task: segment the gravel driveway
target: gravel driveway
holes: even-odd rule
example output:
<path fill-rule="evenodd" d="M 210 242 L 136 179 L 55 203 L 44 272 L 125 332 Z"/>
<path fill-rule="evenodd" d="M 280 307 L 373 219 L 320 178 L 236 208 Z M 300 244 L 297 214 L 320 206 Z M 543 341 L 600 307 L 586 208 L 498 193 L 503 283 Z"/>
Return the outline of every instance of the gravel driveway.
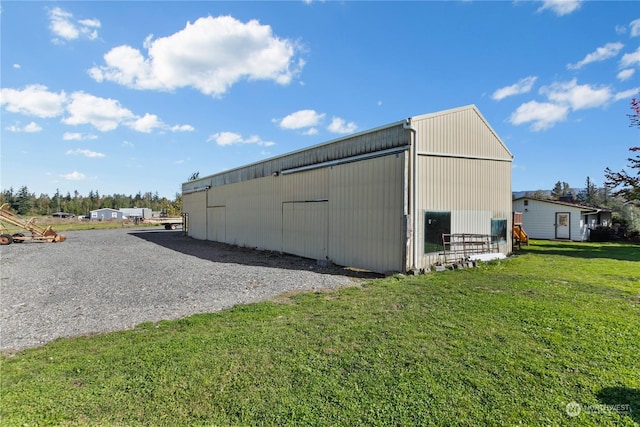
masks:
<path fill-rule="evenodd" d="M 0 246 L 0 350 L 4 352 L 42 345 L 57 338 L 132 328 L 143 322 L 180 318 L 197 313 L 217 311 L 238 304 L 266 300 L 286 292 L 335 288 L 354 283 L 354 273 L 337 267 L 320 267 L 312 260 L 269 252 L 259 251 L 185 237 L 181 231 L 169 231 L 155 228 L 97 230 L 66 232 L 67 240 L 61 243 L 29 242 Z"/>

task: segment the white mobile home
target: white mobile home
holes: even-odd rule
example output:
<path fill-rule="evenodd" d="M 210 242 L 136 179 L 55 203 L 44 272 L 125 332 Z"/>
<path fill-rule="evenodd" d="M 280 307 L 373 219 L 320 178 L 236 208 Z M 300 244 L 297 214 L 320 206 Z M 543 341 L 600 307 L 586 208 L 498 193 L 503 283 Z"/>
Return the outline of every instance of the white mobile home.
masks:
<path fill-rule="evenodd" d="M 584 241 L 589 240 L 590 231 L 599 227 L 610 227 L 612 223 L 612 215 L 610 210 L 573 203 L 559 201 L 538 199 L 529 197 L 521 197 L 513 200 L 513 207 L 514 211 L 522 212 L 522 226 L 530 238 L 537 239 Z"/>
<path fill-rule="evenodd" d="M 463 233 L 494 236 L 495 248 L 504 254 L 511 252 L 511 169 L 512 155 L 474 105 L 418 116 L 242 167 L 183 183 L 183 210 L 188 216 L 188 234 L 193 237 L 288 253 L 378 272 L 403 271 L 426 268 L 442 260 L 442 234 Z"/>

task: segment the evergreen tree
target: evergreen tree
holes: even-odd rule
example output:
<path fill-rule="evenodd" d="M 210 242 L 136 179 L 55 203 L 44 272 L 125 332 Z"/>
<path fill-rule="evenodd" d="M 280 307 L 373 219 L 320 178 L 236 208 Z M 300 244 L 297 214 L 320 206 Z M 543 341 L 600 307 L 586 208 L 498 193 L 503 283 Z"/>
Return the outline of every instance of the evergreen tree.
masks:
<path fill-rule="evenodd" d="M 569 195 L 572 191 L 571 192 L 571 188 L 567 182 L 565 182 L 557 181 L 552 191 L 552 195 L 553 199 L 558 200 L 560 197 Z"/>
<path fill-rule="evenodd" d="M 29 193 L 27 188 L 28 187 L 24 186 L 19 189 L 17 196 L 16 195 L 15 208 L 16 212 L 20 215 L 30 215 L 33 207 L 33 202 L 32 197 Z"/>

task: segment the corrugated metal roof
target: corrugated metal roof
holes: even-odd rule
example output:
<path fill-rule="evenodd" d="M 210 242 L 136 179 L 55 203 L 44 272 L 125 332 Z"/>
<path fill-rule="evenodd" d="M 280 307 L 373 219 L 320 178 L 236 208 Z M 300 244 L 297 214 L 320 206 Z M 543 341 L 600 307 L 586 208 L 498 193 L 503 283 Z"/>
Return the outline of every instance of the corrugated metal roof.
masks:
<path fill-rule="evenodd" d="M 531 200 L 539 202 L 548 203 L 553 204 L 581 209 L 581 211 L 607 212 L 610 212 L 611 210 L 607 208 L 602 208 L 593 206 L 583 205 L 578 203 L 574 203 L 554 200 L 541 199 L 527 196 L 523 196 L 512 200 L 514 201 L 525 200 Z"/>
<path fill-rule="evenodd" d="M 403 125 L 415 121 L 447 115 L 466 110 L 473 110 L 495 136 L 509 157 L 514 157 L 481 114 L 475 105 L 470 105 L 417 116 L 372 129 L 309 147 L 261 161 L 203 177 L 193 181 L 189 181 L 182 184 L 183 191 L 191 191 L 208 186 L 218 186 L 270 176 L 287 169 L 293 169 L 375 152 L 408 145 L 410 141 L 410 133 Z"/>
<path fill-rule="evenodd" d="M 403 128 L 404 120 L 381 127 L 348 136 L 251 164 L 183 183 L 183 192 L 208 185 L 217 186 L 269 176 L 287 169 L 293 169 L 364 154 L 372 153 L 396 147 L 407 145 L 410 137 L 407 130 Z"/>

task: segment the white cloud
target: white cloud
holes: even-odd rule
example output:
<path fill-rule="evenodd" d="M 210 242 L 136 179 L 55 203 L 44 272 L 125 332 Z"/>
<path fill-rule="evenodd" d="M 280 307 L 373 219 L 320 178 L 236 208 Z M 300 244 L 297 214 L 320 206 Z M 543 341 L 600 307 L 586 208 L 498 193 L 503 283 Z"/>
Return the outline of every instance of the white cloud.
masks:
<path fill-rule="evenodd" d="M 62 114 L 64 102 L 66 101 L 66 96 L 64 92 L 56 93 L 48 91 L 47 87 L 42 85 L 30 85 L 21 90 L 2 88 L 0 91 L 0 105 L 6 105 L 6 111 L 45 118 L 54 117 Z"/>
<path fill-rule="evenodd" d="M 173 132 L 190 132 L 194 130 L 193 126 L 189 125 L 182 125 L 168 126 L 156 115 L 147 113 L 143 117 L 139 117 L 134 120 L 127 123 L 130 128 L 139 132 L 150 133 L 156 129 L 165 130 L 169 130 Z"/>
<path fill-rule="evenodd" d="M 15 63 L 11 66 L 15 69 L 21 69 L 21 65 L 16 63 Z"/>
<path fill-rule="evenodd" d="M 307 110 L 300 110 L 288 115 L 279 121 L 279 126 L 284 129 L 298 129 L 316 126 L 324 119 L 325 115 L 324 113 L 319 113 L 314 110 L 305 109 Z"/>
<path fill-rule="evenodd" d="M 70 13 L 56 7 L 50 11 L 49 15 L 50 21 L 50 30 L 57 36 L 69 40 L 78 38 L 80 33 L 74 24 L 70 21 L 73 15 Z"/>
<path fill-rule="evenodd" d="M 594 62 L 604 61 L 617 55 L 624 46 L 621 42 L 614 43 L 608 43 L 603 46 L 598 48 L 593 52 L 586 55 L 585 58 L 574 64 L 568 64 L 567 67 L 569 69 L 579 69 L 588 64 Z"/>
<path fill-rule="evenodd" d="M 80 181 L 86 179 L 86 175 L 80 172 L 76 171 L 70 173 L 59 175 L 63 178 L 67 180 L 74 181 Z"/>
<path fill-rule="evenodd" d="M 565 121 L 569 111 L 569 107 L 565 105 L 559 105 L 551 103 L 540 103 L 536 101 L 531 101 L 519 106 L 514 113 L 513 112 L 508 121 L 514 125 L 518 125 L 532 122 L 531 130 L 535 131 L 539 131 L 547 129 L 553 126 L 558 122 Z"/>
<path fill-rule="evenodd" d="M 344 119 L 337 117 L 333 117 L 332 121 L 327 129 L 331 132 L 335 133 L 344 134 L 353 133 L 357 129 L 357 125 L 353 122 L 347 123 Z"/>
<path fill-rule="evenodd" d="M 49 12 L 50 25 L 50 29 L 56 37 L 53 39 L 54 43 L 64 43 L 64 41 L 74 40 L 83 37 L 93 41 L 98 37 L 97 28 L 100 28 L 101 24 L 99 20 L 95 19 L 74 20 L 72 14 L 58 7 L 56 7 Z"/>
<path fill-rule="evenodd" d="M 631 69 L 625 69 L 621 71 L 617 74 L 617 78 L 622 81 L 628 80 L 630 78 L 635 74 L 635 70 L 630 68 Z"/>
<path fill-rule="evenodd" d="M 631 37 L 635 37 L 640 36 L 640 18 L 636 19 L 629 24 L 630 30 L 630 35 Z"/>
<path fill-rule="evenodd" d="M 568 82 L 555 83 L 541 88 L 540 93 L 545 94 L 549 100 L 561 104 L 568 104 L 574 110 L 599 107 L 607 103 L 612 97 L 611 89 L 608 87 L 595 88 L 589 85 L 578 85 L 576 78 Z"/>
<path fill-rule="evenodd" d="M 193 24 L 187 23 L 184 29 L 169 36 L 153 40 L 151 35 L 143 42 L 147 53 L 146 57 L 137 49 L 125 45 L 114 48 L 104 55 L 105 65 L 91 68 L 88 73 L 97 81 L 107 80 L 138 89 L 172 90 L 183 87 L 192 87 L 208 95 L 221 96 L 234 84 L 243 79 L 252 80 L 271 80 L 283 85 L 289 84 L 295 75 L 299 73 L 304 64 L 301 60 L 295 61 L 295 55 L 298 48 L 295 42 L 275 37 L 270 26 L 261 24 L 256 20 L 243 23 L 230 16 L 210 17 L 197 19 Z"/>
<path fill-rule="evenodd" d="M 146 113 L 144 117 L 138 118 L 136 120 L 132 121 L 127 124 L 130 128 L 139 132 L 147 133 L 151 133 L 155 129 L 163 129 L 167 127 L 156 115 L 152 114 Z"/>
<path fill-rule="evenodd" d="M 69 150 L 65 153 L 68 155 L 81 155 L 90 158 L 101 158 L 106 157 L 106 155 L 102 153 L 93 151 L 86 149 L 78 149 L 74 150 Z"/>
<path fill-rule="evenodd" d="M 219 132 L 211 135 L 206 141 L 214 141 L 217 145 L 222 146 L 234 145 L 243 144 L 253 144 L 266 147 L 275 145 L 275 143 L 270 141 L 265 141 L 261 140 L 259 136 L 253 135 L 248 138 L 244 138 L 239 134 L 231 132 Z"/>
<path fill-rule="evenodd" d="M 74 92 L 71 96 L 71 101 L 66 108 L 69 116 L 64 118 L 61 122 L 70 125 L 90 124 L 100 131 L 108 131 L 116 129 L 122 123 L 127 120 L 134 118 L 133 112 L 121 106 L 118 101 L 111 99 L 98 97 L 82 92 Z"/>
<path fill-rule="evenodd" d="M 24 128 L 24 132 L 31 133 L 33 133 L 38 132 L 42 130 L 42 127 L 35 122 L 29 122 Z"/>
<path fill-rule="evenodd" d="M 115 129 L 120 125 L 124 124 L 139 132 L 149 133 L 156 129 L 168 129 L 174 132 L 186 132 L 195 130 L 191 125 L 177 125 L 170 127 L 162 122 L 156 115 L 147 113 L 141 117 L 135 115 L 129 110 L 121 106 L 117 100 L 98 97 L 82 92 L 74 92 L 68 97 L 64 92 L 56 93 L 48 91 L 47 87 L 42 85 L 31 85 L 19 90 L 6 88 L 0 89 L 0 105 L 5 106 L 7 111 L 32 116 L 47 118 L 58 116 L 64 113 L 66 108 L 67 116 L 62 119 L 62 123 L 69 125 L 91 124 L 100 131 L 107 131 Z M 94 139 L 98 137 L 87 135 L 83 138 L 80 133 L 67 132 L 62 138 L 69 140 Z"/>
<path fill-rule="evenodd" d="M 640 66 L 640 46 L 633 52 L 624 54 L 620 61 L 620 68 L 627 68 L 635 66 Z"/>
<path fill-rule="evenodd" d="M 493 93 L 492 98 L 493 99 L 498 101 L 510 96 L 526 93 L 530 92 L 538 77 L 530 76 L 525 78 L 521 79 L 517 82 L 515 84 L 498 89 Z"/>
<path fill-rule="evenodd" d="M 92 134 L 85 134 L 77 132 L 65 132 L 63 135 L 63 140 L 93 140 L 98 138 L 96 135 Z"/>
<path fill-rule="evenodd" d="M 13 132 L 17 132 L 34 133 L 42 131 L 42 127 L 35 122 L 31 122 L 29 123 L 23 127 L 21 127 L 17 125 L 12 125 L 5 128 L 8 131 Z"/>
<path fill-rule="evenodd" d="M 569 112 L 583 109 L 600 107 L 619 100 L 628 98 L 637 93 L 638 89 L 632 89 L 614 94 L 609 86 L 597 87 L 588 84 L 582 85 L 577 84 L 577 79 L 566 82 L 557 82 L 541 88 L 539 92 L 547 97 L 549 102 L 543 102 L 531 101 L 521 105 L 510 117 L 508 121 L 515 125 L 532 122 L 531 129 L 535 131 L 545 130 L 553 126 L 558 122 L 566 120 Z"/>
<path fill-rule="evenodd" d="M 187 124 L 185 125 L 175 125 L 170 128 L 171 131 L 174 132 L 191 132 L 195 130 L 193 126 Z"/>
<path fill-rule="evenodd" d="M 96 81 L 101 82 L 105 80 L 115 82 L 125 86 L 141 89 L 163 89 L 168 90 L 172 88 L 164 85 L 153 76 L 151 63 L 143 57 L 139 51 L 129 46 L 120 46 L 112 49 L 104 55 L 104 59 L 108 66 L 94 67 L 89 70 L 89 75 Z"/>
<path fill-rule="evenodd" d="M 631 89 L 621 92 L 616 93 L 614 96 L 614 100 L 616 101 L 628 99 L 631 100 L 631 98 L 635 97 L 640 91 L 640 87 L 636 87 L 636 88 Z"/>
<path fill-rule="evenodd" d="M 86 27 L 96 28 L 100 28 L 101 26 L 101 24 L 99 20 L 97 19 L 85 19 L 83 20 L 82 20 L 77 21 L 82 25 Z"/>
<path fill-rule="evenodd" d="M 556 15 L 561 16 L 572 13 L 580 8 L 582 0 L 544 0 L 542 6 L 538 9 L 538 13 L 544 10 L 550 10 L 556 14 Z"/>

